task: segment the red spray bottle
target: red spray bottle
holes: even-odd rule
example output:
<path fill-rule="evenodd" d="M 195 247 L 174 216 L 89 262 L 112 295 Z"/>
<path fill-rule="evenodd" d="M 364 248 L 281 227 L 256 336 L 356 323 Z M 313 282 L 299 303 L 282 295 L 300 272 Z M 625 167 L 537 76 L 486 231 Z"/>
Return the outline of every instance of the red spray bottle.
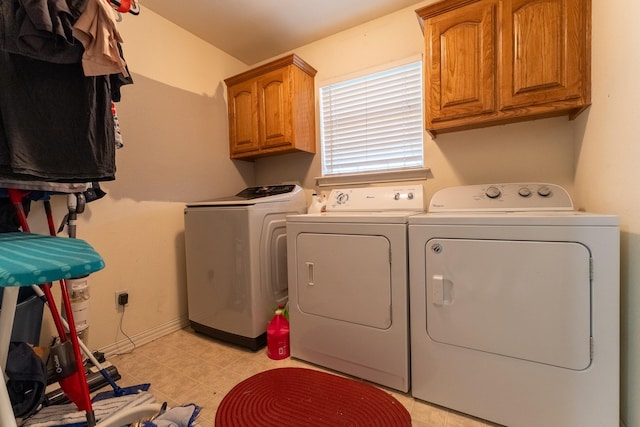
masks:
<path fill-rule="evenodd" d="M 284 359 L 290 356 L 289 341 L 289 324 L 284 314 L 284 310 L 280 308 L 275 311 L 275 315 L 270 322 L 267 329 L 267 354 L 269 358 L 276 360 Z"/>

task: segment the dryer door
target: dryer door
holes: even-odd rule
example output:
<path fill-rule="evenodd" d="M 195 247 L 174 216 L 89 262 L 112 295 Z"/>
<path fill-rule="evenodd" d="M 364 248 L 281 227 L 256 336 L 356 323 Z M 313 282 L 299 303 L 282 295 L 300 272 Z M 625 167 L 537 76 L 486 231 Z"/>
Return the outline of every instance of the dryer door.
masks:
<path fill-rule="evenodd" d="M 428 335 L 437 342 L 581 371 L 589 366 L 591 358 L 590 252 L 584 245 L 572 242 L 447 239 L 431 239 L 425 245 L 426 267 L 426 322 Z"/>
<path fill-rule="evenodd" d="M 390 244 L 386 237 L 371 235 L 354 235 L 303 233 L 297 236 L 297 304 L 302 312 L 341 321 L 384 329 L 391 327 L 391 281 Z"/>

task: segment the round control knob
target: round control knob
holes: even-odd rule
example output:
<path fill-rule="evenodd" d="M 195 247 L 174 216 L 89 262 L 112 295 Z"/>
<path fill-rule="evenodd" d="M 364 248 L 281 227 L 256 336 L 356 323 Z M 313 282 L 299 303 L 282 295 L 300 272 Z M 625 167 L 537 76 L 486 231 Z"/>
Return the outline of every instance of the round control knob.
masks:
<path fill-rule="evenodd" d="M 336 200 L 337 204 L 341 205 L 347 203 L 347 202 L 349 199 L 349 195 L 345 193 L 339 193 L 336 198 Z"/>
<path fill-rule="evenodd" d="M 395 193 L 394 196 L 394 200 L 399 200 L 400 198 L 400 193 Z"/>
<path fill-rule="evenodd" d="M 485 192 L 485 194 L 486 196 L 492 199 L 498 198 L 501 194 L 501 192 L 498 188 L 494 186 L 489 186 Z"/>
<path fill-rule="evenodd" d="M 414 198 L 414 194 L 411 192 L 410 191 L 407 195 L 407 197 L 410 201 L 411 200 Z"/>
<path fill-rule="evenodd" d="M 519 195 L 523 197 L 527 197 L 531 196 L 532 192 L 531 191 L 528 187 L 523 187 L 519 189 Z"/>
<path fill-rule="evenodd" d="M 551 194 L 551 189 L 547 186 L 543 186 L 539 188 L 537 192 L 541 197 L 549 197 Z"/>

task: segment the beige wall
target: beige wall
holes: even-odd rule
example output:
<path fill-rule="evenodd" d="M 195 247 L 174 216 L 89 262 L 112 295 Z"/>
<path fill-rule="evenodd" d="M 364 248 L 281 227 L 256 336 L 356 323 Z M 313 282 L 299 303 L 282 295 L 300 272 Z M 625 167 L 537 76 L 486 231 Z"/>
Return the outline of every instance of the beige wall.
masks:
<path fill-rule="evenodd" d="M 592 80 L 592 105 L 588 113 L 575 122 L 575 199 L 577 207 L 596 212 L 613 213 L 620 216 L 621 241 L 621 417 L 627 427 L 640 426 L 640 294 L 638 287 L 640 276 L 640 200 L 638 186 L 640 175 L 638 164 L 640 157 L 640 85 L 638 78 L 640 74 L 640 30 L 636 19 L 640 14 L 640 4 L 634 0 L 620 0 L 614 7 L 602 1 L 593 1 Z"/>

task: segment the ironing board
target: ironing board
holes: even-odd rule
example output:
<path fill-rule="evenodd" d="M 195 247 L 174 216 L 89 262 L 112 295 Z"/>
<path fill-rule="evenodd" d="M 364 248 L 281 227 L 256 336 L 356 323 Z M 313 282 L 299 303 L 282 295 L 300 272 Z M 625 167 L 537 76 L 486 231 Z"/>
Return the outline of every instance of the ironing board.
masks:
<path fill-rule="evenodd" d="M 17 425 L 7 390 L 4 376 L 17 302 L 19 288 L 25 286 L 38 285 L 65 279 L 81 277 L 102 269 L 105 265 L 103 260 L 95 250 L 83 240 L 20 232 L 14 233 L 0 233 L 0 285 L 4 290 L 2 306 L 0 310 L 0 367 L 3 377 L 0 386 L 0 427 L 16 427 Z"/>

